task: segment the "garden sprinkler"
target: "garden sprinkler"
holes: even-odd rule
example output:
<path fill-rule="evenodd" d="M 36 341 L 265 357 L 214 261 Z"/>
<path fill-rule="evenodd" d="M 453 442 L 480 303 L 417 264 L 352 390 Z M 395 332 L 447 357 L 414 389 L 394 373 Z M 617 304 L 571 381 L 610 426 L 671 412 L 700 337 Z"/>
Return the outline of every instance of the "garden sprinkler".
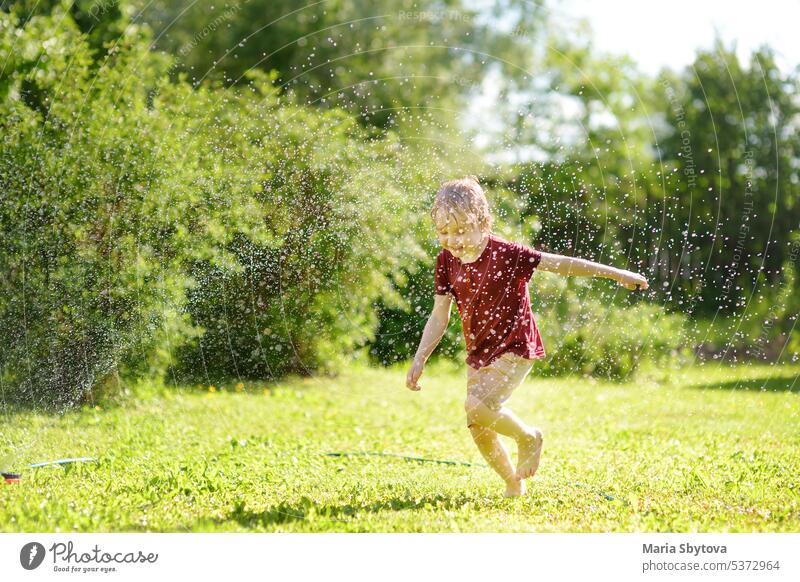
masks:
<path fill-rule="evenodd" d="M 16 473 L 8 473 L 2 472 L 0 475 L 2 475 L 4 483 L 7 484 L 18 484 L 20 481 L 21 475 Z"/>

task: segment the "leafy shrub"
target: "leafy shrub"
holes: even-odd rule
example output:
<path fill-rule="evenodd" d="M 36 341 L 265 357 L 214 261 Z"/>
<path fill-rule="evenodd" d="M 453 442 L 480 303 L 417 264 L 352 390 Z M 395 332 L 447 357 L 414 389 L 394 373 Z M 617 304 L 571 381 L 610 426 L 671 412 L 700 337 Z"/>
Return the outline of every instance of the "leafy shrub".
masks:
<path fill-rule="evenodd" d="M 60 6 L 50 15 L 33 16 L 21 26 L 13 14 L 0 13 L 0 52 L 13 57 L 0 77 L 0 192 L 0 274 L 0 376 L 4 397 L 43 405 L 62 407 L 84 397 L 113 373 L 162 375 L 167 372 L 233 374 L 265 378 L 287 371 L 330 367 L 352 356 L 374 329 L 373 301 L 393 293 L 384 274 L 395 270 L 418 248 L 405 238 L 405 197 L 400 145 L 391 135 L 371 140 L 351 117 L 338 111 L 322 112 L 282 102 L 268 75 L 252 74 L 249 86 L 233 89 L 168 82 L 168 61 L 149 51 L 148 32 L 131 25 L 97 63 L 90 43 Z"/>
<path fill-rule="evenodd" d="M 796 266 L 788 259 L 782 266 L 779 280 L 771 283 L 762 275 L 758 275 L 757 286 L 740 315 L 719 315 L 713 318 L 697 318 L 692 323 L 692 335 L 699 357 L 734 362 L 750 360 L 794 362 L 800 355 L 800 336 L 795 330 L 800 309 L 800 298 Z"/>
<path fill-rule="evenodd" d="M 540 272 L 533 277 L 534 309 L 548 356 L 542 368 L 543 374 L 561 374 L 574 373 L 618 380 L 629 378 L 643 361 L 660 362 L 685 354 L 686 348 L 685 316 L 666 312 L 662 307 L 627 297 L 630 292 L 613 283 L 561 277 Z"/>
<path fill-rule="evenodd" d="M 227 122 L 241 131 L 253 132 L 264 145 L 243 146 L 240 156 L 260 168 L 262 175 L 255 196 L 262 209 L 260 218 L 275 241 L 265 245 L 246 237 L 232 238 L 225 247 L 233 268 L 197 263 L 192 270 L 198 284 L 189 294 L 187 310 L 192 320 L 205 331 L 179 351 L 176 372 L 185 378 L 201 376 L 210 381 L 229 376 L 270 378 L 289 372 L 331 371 L 354 356 L 372 336 L 377 322 L 373 304 L 380 297 L 390 298 L 393 293 L 387 277 L 417 251 L 416 243 L 406 230 L 404 184 L 392 171 L 396 162 L 396 144 L 390 136 L 380 141 L 370 141 L 352 118 L 338 111 L 321 113 L 294 106 L 274 107 L 266 113 L 261 102 L 241 94 L 241 102 L 228 110 L 241 113 Z M 251 118 L 252 111 L 264 111 L 263 120 Z"/>
<path fill-rule="evenodd" d="M 105 66 L 94 72 L 91 50 L 71 19 L 56 8 L 51 16 L 36 16 L 17 29 L 13 15 L 0 14 L 0 45 L 4 54 L 15 54 L 0 80 L 1 93 L 0 214 L 0 270 L 3 274 L 0 296 L 0 366 L 5 396 L 49 406 L 61 406 L 81 398 L 90 387 L 115 370 L 120 359 L 137 345 L 149 347 L 163 325 L 182 327 L 182 317 L 172 306 L 180 301 L 184 280 L 174 266 L 189 242 L 183 229 L 177 228 L 171 218 L 188 212 L 190 197 L 183 194 L 187 185 L 178 171 L 173 171 L 175 146 L 161 141 L 170 124 L 146 109 L 147 90 L 155 86 L 163 63 L 148 53 L 145 40 L 135 28 L 121 38 Z"/>
<path fill-rule="evenodd" d="M 377 308 L 378 328 L 373 341 L 369 342 L 369 354 L 371 361 L 385 366 L 412 359 L 416 352 L 422 332 L 432 309 L 434 294 L 433 270 L 434 258 L 425 257 L 406 269 L 401 270 L 392 277 L 392 284 L 401 299 L 393 302 L 379 301 Z M 441 358 L 463 361 L 465 357 L 460 320 L 456 307 L 452 306 L 450 323 L 432 358 Z"/>

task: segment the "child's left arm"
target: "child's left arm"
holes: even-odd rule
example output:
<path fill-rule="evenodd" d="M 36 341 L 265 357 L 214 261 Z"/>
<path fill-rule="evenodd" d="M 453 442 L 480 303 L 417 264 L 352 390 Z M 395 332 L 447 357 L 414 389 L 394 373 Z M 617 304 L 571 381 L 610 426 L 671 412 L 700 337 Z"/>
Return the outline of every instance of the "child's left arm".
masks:
<path fill-rule="evenodd" d="M 637 273 L 578 258 L 549 253 L 541 252 L 541 259 L 537 268 L 541 270 L 555 273 L 566 276 L 595 276 L 609 278 L 632 290 L 637 288 L 648 289 L 648 283 L 646 278 Z"/>

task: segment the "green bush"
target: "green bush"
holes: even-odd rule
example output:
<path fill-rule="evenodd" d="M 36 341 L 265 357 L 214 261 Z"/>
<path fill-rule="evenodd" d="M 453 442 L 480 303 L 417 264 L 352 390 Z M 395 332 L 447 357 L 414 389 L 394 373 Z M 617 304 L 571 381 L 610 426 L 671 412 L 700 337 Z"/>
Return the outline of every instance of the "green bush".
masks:
<path fill-rule="evenodd" d="M 593 281 L 588 279 L 566 278 L 540 272 L 534 276 L 534 309 L 548 356 L 542 367 L 542 373 L 555 375 L 573 373 L 618 380 L 623 380 L 634 374 L 642 362 L 661 363 L 687 354 L 686 316 L 666 312 L 662 307 L 629 297 L 630 292 L 607 281 Z"/>
<path fill-rule="evenodd" d="M 779 281 L 771 283 L 762 275 L 758 275 L 756 290 L 746 303 L 742 313 L 735 316 L 720 314 L 713 318 L 696 318 L 692 323 L 692 339 L 697 348 L 698 356 L 704 359 L 721 360 L 732 362 L 751 360 L 778 362 L 795 362 L 800 355 L 800 335 L 796 331 L 797 319 L 800 312 L 800 298 L 796 266 L 788 259 L 782 266 Z"/>
<path fill-rule="evenodd" d="M 264 378 L 292 370 L 329 368 L 354 355 L 376 326 L 373 305 L 376 298 L 393 294 L 385 274 L 396 270 L 420 249 L 406 236 L 407 180 L 400 159 L 404 150 L 391 135 L 371 140 L 351 117 L 339 111 L 322 112 L 283 101 L 267 75 L 251 74 L 249 86 L 231 89 L 213 85 L 198 87 L 168 81 L 169 62 L 149 50 L 149 33 L 132 25 L 115 43 L 104 46 L 109 59 L 97 62 L 88 39 L 59 6 L 49 15 L 33 16 L 21 25 L 14 15 L 0 13 L 0 55 L 13 55 L 0 77 L 0 192 L 0 273 L 0 376 L 4 398 L 58 408 L 85 397 L 114 374 L 162 376 L 168 371 L 200 376 L 233 374 Z"/>
<path fill-rule="evenodd" d="M 185 229 L 176 227 L 173 217 L 187 213 L 190 197 L 183 194 L 188 185 L 181 173 L 173 170 L 175 145 L 163 143 L 169 121 L 146 109 L 147 90 L 156 86 L 164 62 L 148 53 L 146 39 L 133 27 L 120 39 L 104 68 L 94 71 L 91 48 L 72 20 L 57 7 L 51 16 L 35 16 L 19 29 L 13 15 L 0 14 L 0 54 L 15 55 L 0 77 L 2 149 L 0 156 L 0 227 L 0 270 L 3 274 L 0 296 L 0 367 L 5 396 L 47 406 L 61 406 L 81 398 L 94 385 L 116 369 L 118 362 L 140 345 L 148 351 L 162 326 L 181 327 L 185 322 L 174 306 L 180 302 L 184 279 L 174 266 L 189 242 Z"/>
<path fill-rule="evenodd" d="M 381 365 L 388 365 L 412 359 L 416 352 L 425 324 L 433 306 L 434 291 L 433 270 L 435 258 L 427 256 L 408 268 L 400 271 L 392 277 L 393 286 L 401 298 L 397 302 L 380 301 L 377 307 L 378 327 L 374 338 L 368 345 L 370 360 Z M 463 361 L 465 357 L 464 343 L 460 320 L 455 305 L 452 306 L 450 323 L 446 332 L 432 357 Z"/>
<path fill-rule="evenodd" d="M 276 108 L 260 122 L 249 121 L 247 115 L 260 108 L 258 101 L 242 96 L 242 102 L 231 110 L 242 112 L 240 117 L 228 122 L 239 128 L 262 124 L 254 132 L 262 136 L 264 144 L 243 152 L 242 157 L 260 166 L 263 174 L 256 197 L 264 208 L 262 218 L 276 242 L 268 245 L 259 244 L 246 237 L 234 237 L 225 248 L 234 269 L 197 262 L 192 270 L 198 285 L 189 294 L 187 309 L 193 322 L 205 331 L 179 351 L 175 372 L 186 378 L 216 381 L 226 376 L 268 378 L 291 372 L 332 371 L 359 352 L 362 345 L 372 338 L 377 321 L 373 304 L 380 298 L 394 295 L 387 276 L 419 251 L 406 228 L 407 205 L 403 183 L 392 171 L 397 157 L 396 142 L 390 136 L 380 141 L 369 141 L 353 119 L 340 112 L 318 112 L 290 105 Z"/>
<path fill-rule="evenodd" d="M 254 71 L 235 89 L 210 83 L 194 88 L 183 76 L 171 82 L 172 62 L 150 50 L 151 36 L 144 27 L 107 20 L 101 34 L 87 34 L 72 3 L 52 2 L 52 11 L 24 18 L 0 10 L 0 140 L 0 386 L 4 398 L 58 408 L 88 397 L 100 386 L 117 386 L 116 375 L 216 381 L 227 377 L 272 378 L 288 372 L 329 371 L 369 350 L 375 360 L 387 363 L 412 356 L 432 301 L 428 214 L 415 203 L 428 198 L 431 186 L 455 174 L 446 161 L 455 156 L 426 149 L 424 158 L 398 135 L 363 128 L 352 116 L 336 109 L 320 110 L 290 101 L 274 87 L 275 76 Z M 576 283 L 548 283 L 542 278 L 533 284 L 553 373 L 570 371 L 625 378 L 643 357 L 660 357 L 680 347 L 680 320 L 653 307 L 612 308 Z M 460 331 L 454 320 L 443 347 L 444 356 L 462 359 Z M 498 208 L 513 218 L 519 213 L 515 201 L 505 195 Z"/>

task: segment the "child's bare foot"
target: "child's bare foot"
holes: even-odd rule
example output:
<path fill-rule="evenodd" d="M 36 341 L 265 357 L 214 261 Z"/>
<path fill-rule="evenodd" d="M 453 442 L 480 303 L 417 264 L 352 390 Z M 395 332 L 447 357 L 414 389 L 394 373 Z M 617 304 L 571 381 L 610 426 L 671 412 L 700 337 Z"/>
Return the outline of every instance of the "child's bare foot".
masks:
<path fill-rule="evenodd" d="M 513 479 L 507 483 L 507 485 L 504 497 L 511 498 L 521 496 L 525 494 L 526 490 L 526 486 L 524 480 Z"/>
<path fill-rule="evenodd" d="M 526 437 L 518 441 L 518 455 L 517 478 L 521 481 L 534 476 L 538 468 L 539 463 L 542 450 L 543 438 L 541 431 L 537 429 L 532 429 L 531 433 Z"/>

